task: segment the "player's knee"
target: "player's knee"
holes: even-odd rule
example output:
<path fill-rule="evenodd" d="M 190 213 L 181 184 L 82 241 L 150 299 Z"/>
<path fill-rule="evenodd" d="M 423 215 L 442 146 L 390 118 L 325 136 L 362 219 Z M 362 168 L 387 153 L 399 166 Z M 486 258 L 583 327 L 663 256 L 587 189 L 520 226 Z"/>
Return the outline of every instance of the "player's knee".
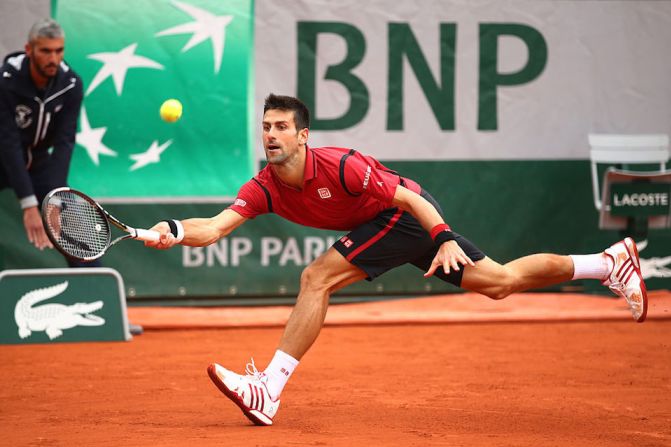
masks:
<path fill-rule="evenodd" d="M 300 279 L 300 286 L 302 291 L 321 291 L 328 290 L 329 286 L 328 281 L 328 276 L 324 270 L 313 264 L 310 264 L 302 271 Z"/>
<path fill-rule="evenodd" d="M 513 291 L 510 287 L 503 287 L 499 286 L 488 290 L 484 294 L 489 298 L 495 300 L 501 300 L 509 296 Z"/>
<path fill-rule="evenodd" d="M 488 297 L 494 300 L 501 300 L 507 297 L 516 291 L 517 286 L 518 282 L 516 277 L 512 272 L 506 271 L 503 275 L 497 279 L 496 284 L 488 288 L 483 293 Z"/>

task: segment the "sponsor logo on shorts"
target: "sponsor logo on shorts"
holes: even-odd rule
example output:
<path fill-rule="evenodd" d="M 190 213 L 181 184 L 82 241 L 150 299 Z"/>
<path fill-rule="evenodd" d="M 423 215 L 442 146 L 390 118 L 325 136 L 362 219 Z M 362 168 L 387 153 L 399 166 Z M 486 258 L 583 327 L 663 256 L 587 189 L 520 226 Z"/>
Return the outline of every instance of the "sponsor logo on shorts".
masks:
<path fill-rule="evenodd" d="M 369 165 L 368 164 L 364 178 L 363 187 L 364 190 L 367 189 L 368 184 L 370 179 L 371 171 L 371 166 Z"/>
<path fill-rule="evenodd" d="M 242 199 L 238 198 L 236 198 L 235 202 L 234 200 L 234 205 L 240 206 L 241 207 L 245 207 L 246 205 L 246 201 Z"/>
<path fill-rule="evenodd" d="M 323 199 L 327 199 L 332 197 L 330 192 L 328 188 L 324 187 L 325 188 L 319 188 L 318 191 L 319 196 Z"/>
<path fill-rule="evenodd" d="M 353 241 L 346 236 L 343 236 L 340 240 L 340 241 L 346 248 L 350 248 L 354 243 Z"/>

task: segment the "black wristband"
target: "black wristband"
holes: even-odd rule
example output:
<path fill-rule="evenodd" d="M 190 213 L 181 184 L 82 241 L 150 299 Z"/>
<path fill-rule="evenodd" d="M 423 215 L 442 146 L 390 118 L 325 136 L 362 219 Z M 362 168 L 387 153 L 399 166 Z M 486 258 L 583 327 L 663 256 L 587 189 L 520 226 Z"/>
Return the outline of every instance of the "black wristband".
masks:
<path fill-rule="evenodd" d="M 435 236 L 434 241 L 437 247 L 438 246 L 439 246 L 446 242 L 456 239 L 453 232 L 448 230 L 445 230 L 440 232 Z"/>
<path fill-rule="evenodd" d="M 162 221 L 168 223 L 171 232 L 173 236 L 178 237 L 178 231 L 177 226 L 174 221 L 175 220 L 169 219 Z"/>

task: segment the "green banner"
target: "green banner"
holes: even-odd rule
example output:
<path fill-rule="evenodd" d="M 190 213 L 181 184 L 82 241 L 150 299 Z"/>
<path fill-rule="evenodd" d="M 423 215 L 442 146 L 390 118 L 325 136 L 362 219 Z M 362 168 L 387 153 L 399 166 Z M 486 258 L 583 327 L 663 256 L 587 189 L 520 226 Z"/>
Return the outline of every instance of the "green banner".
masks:
<path fill-rule="evenodd" d="M 633 183 L 613 183 L 611 186 L 611 214 L 618 216 L 643 216 L 668 215 L 670 210 L 671 198 L 671 183 L 653 183 L 635 182 Z"/>
<path fill-rule="evenodd" d="M 97 1 L 59 0 L 55 5 L 55 16 L 66 32 L 66 61 L 83 78 L 85 95 L 69 179 L 72 186 L 83 190 L 95 197 L 138 200 L 184 201 L 194 197 L 234 197 L 239 186 L 253 175 L 252 147 L 253 141 L 252 117 L 253 73 L 253 0 L 210 0 L 180 1 L 152 0 L 137 2 L 126 0 L 110 2 Z M 183 105 L 183 117 L 175 123 L 164 122 L 159 115 L 160 105 L 169 98 L 178 99 Z"/>
<path fill-rule="evenodd" d="M 130 339 L 126 314 L 125 298 L 123 282 L 117 271 L 107 268 L 90 269 L 51 269 L 7 270 L 0 272 L 0 342 L 9 344 L 90 341 L 121 341 Z"/>
<path fill-rule="evenodd" d="M 618 230 L 598 230 L 598 214 L 593 204 L 589 160 L 572 161 L 410 162 L 388 161 L 385 165 L 418 181 L 442 206 L 446 219 L 455 230 L 467 237 L 494 260 L 504 263 L 525 255 L 541 252 L 565 254 L 598 253 L 624 237 Z M 182 304 L 207 304 L 280 303 L 296 299 L 302 270 L 344 233 L 305 228 L 274 215 L 263 215 L 249 221 L 225 238 L 207 247 L 176 247 L 168 251 L 149 249 L 138 241 L 124 241 L 112 247 L 102 259 L 104 265 L 116 269 L 123 277 L 129 302 L 156 302 L 163 299 Z M 0 226 L 7 236 L 0 240 L 0 268 L 25 268 L 65 266 L 65 260 L 54 250 L 37 251 L 27 240 L 19 207 L 11 190 L 4 190 L 0 195 Z M 437 279 L 424 279 L 421 271 L 412 266 L 405 266 L 382 275 L 373 282 L 361 281 L 340 291 L 337 299 L 348 299 L 347 295 L 369 296 L 400 295 L 452 292 L 458 289 Z M 139 227 L 147 227 L 164 218 L 210 217 L 220 213 L 226 204 L 205 203 L 191 204 L 144 204 L 111 204 L 106 207 L 112 214 Z M 671 230 L 650 230 L 648 237 L 636 239 L 641 258 L 641 267 L 648 290 L 671 289 Z M 612 293 L 595 279 L 560 284 L 551 290 L 585 290 L 606 294 Z"/>

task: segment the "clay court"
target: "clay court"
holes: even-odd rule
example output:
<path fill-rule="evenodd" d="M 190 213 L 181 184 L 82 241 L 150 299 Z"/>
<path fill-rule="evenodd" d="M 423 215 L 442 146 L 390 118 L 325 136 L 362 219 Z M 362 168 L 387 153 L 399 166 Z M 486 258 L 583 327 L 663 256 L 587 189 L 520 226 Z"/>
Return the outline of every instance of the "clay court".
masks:
<path fill-rule="evenodd" d="M 3 361 L 0 420 L 3 445 L 54 446 L 85 445 L 179 446 L 188 445 L 364 445 L 409 446 L 418 445 L 485 446 L 501 445 L 644 446 L 671 445 L 671 318 L 671 292 L 652 293 L 648 321 L 639 325 L 630 320 L 622 301 L 578 295 L 517 295 L 498 303 L 470 294 L 396 301 L 332 306 L 323 332 L 283 393 L 281 407 L 273 427 L 255 427 L 211 383 L 205 370 L 212 360 L 242 371 L 251 354 L 261 369 L 270 359 L 289 308 L 212 309 L 130 308 L 130 319 L 145 326 L 145 333 L 127 342 L 0 346 Z M 570 303 L 583 303 L 572 311 Z M 367 325 L 357 319 L 369 318 Z"/>

